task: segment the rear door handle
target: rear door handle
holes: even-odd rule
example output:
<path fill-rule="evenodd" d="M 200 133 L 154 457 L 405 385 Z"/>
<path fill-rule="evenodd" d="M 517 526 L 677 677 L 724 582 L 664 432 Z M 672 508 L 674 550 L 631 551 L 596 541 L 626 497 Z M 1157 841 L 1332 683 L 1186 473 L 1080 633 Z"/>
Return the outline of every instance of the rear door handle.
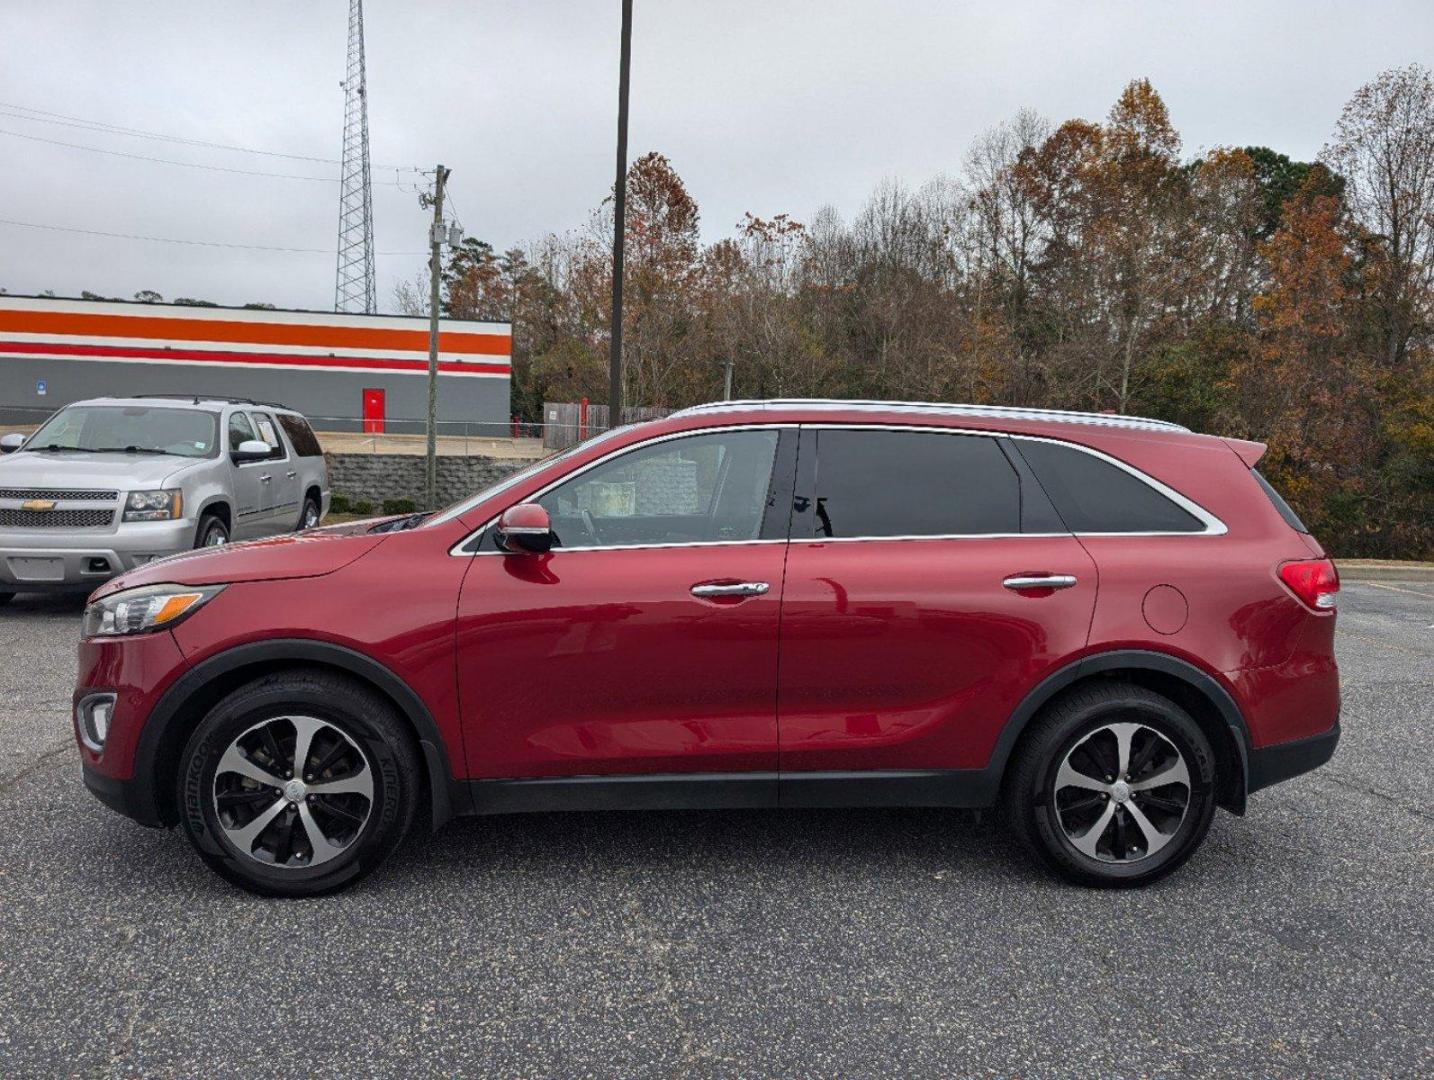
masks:
<path fill-rule="evenodd" d="M 694 596 L 706 598 L 711 597 L 735 597 L 758 596 L 766 594 L 771 586 L 766 582 L 741 582 L 728 584 L 700 584 L 692 586 L 690 591 Z"/>
<path fill-rule="evenodd" d="M 1016 591 L 1043 589 L 1062 589 L 1071 587 L 1077 584 L 1077 578 L 1073 575 L 1055 574 L 1057 575 L 1016 575 L 1005 578 L 1003 584 L 1005 588 Z"/>
<path fill-rule="evenodd" d="M 290 471 L 285 474 L 287 479 L 294 479 L 297 475 L 296 471 Z"/>
<path fill-rule="evenodd" d="M 261 483 L 270 483 L 272 480 L 272 475 L 268 474 L 261 474 L 258 478 Z"/>

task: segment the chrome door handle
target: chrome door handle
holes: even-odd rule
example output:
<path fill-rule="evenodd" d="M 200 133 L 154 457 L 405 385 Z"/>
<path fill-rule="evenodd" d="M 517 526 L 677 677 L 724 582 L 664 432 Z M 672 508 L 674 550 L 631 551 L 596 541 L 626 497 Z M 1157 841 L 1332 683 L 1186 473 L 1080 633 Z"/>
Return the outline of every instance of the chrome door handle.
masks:
<path fill-rule="evenodd" d="M 1008 589 L 1015 591 L 1043 589 L 1062 589 L 1071 587 L 1077 584 L 1077 578 L 1073 575 L 1051 575 L 1029 576 L 1016 575 L 1004 579 L 1003 586 Z"/>
<path fill-rule="evenodd" d="M 261 483 L 270 483 L 272 480 L 272 476 L 269 474 L 261 474 L 258 478 Z"/>
<path fill-rule="evenodd" d="M 296 471 L 290 471 L 285 474 L 287 479 L 294 479 L 297 475 Z"/>
<path fill-rule="evenodd" d="M 692 586 L 690 592 L 696 597 L 758 596 L 766 594 L 770 587 L 768 582 L 745 582 L 730 584 L 701 584 Z"/>

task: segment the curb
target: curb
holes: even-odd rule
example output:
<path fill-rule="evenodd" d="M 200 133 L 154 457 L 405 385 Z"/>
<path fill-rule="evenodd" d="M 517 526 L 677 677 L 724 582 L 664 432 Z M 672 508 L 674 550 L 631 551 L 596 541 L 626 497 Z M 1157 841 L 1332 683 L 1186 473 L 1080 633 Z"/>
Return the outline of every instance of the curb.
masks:
<path fill-rule="evenodd" d="M 1434 583 L 1434 563 L 1424 562 L 1385 560 L 1346 560 L 1334 559 L 1341 581 L 1352 583 L 1394 581 Z"/>

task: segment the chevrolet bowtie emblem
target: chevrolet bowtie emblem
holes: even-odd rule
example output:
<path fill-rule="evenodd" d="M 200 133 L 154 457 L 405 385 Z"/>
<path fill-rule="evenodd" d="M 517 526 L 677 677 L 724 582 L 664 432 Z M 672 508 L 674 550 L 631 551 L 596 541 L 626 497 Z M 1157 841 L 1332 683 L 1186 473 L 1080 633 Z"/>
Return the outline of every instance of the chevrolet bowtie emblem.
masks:
<path fill-rule="evenodd" d="M 55 500 L 36 499 L 25 501 L 22 505 L 22 509 L 29 511 L 50 511 L 56 508 Z"/>

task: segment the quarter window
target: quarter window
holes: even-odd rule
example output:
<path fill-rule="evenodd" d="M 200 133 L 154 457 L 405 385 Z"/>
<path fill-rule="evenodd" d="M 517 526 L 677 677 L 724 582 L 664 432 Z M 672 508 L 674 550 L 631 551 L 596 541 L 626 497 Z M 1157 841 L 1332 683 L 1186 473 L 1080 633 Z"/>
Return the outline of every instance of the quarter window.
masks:
<path fill-rule="evenodd" d="M 280 413 L 276 418 L 287 434 L 297 456 L 302 457 L 316 457 L 322 455 L 322 449 L 311 427 L 305 418 L 294 414 Z"/>
<path fill-rule="evenodd" d="M 1092 454 L 1054 443 L 1017 439 L 1018 451 L 1026 458 L 1068 528 L 1078 533 L 1203 532 L 1205 524 L 1140 478 Z"/>
<path fill-rule="evenodd" d="M 989 437 L 931 432 L 825 429 L 818 432 L 814 536 L 837 538 L 1009 534 L 1020 533 L 1020 494 L 1018 476 L 996 442 Z"/>
<path fill-rule="evenodd" d="M 766 429 L 695 435 L 641 447 L 602 464 L 557 487 L 537 500 L 548 511 L 559 545 L 569 547 L 675 544 L 758 539 L 761 530 L 779 432 Z"/>

